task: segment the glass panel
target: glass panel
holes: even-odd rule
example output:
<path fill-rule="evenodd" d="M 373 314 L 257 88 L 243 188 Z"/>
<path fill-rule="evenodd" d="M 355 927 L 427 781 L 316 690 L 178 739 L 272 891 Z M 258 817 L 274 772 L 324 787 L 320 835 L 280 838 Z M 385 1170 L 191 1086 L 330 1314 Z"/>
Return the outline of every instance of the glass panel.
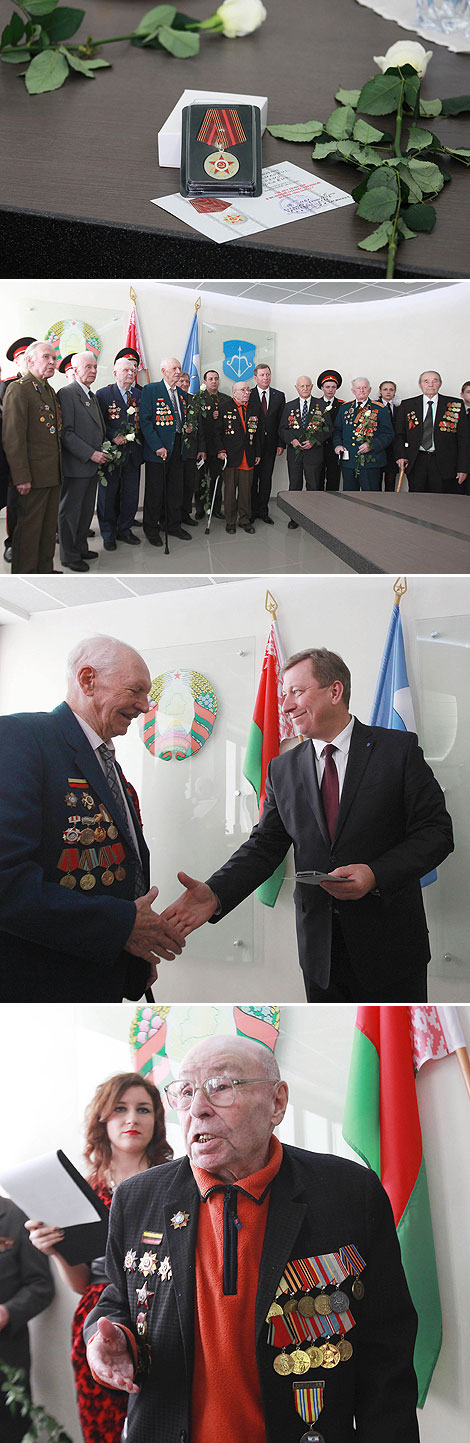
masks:
<path fill-rule="evenodd" d="M 431 974 L 447 983 L 450 979 L 465 981 L 470 975 L 470 940 L 468 894 L 468 881 L 470 866 L 470 842 L 469 697 L 470 615 L 452 617 L 438 617 L 416 622 L 416 632 L 422 714 L 419 725 L 419 734 L 425 755 L 444 791 L 454 827 L 455 851 L 439 869 L 437 882 L 423 889 L 430 934 L 432 955 Z"/>

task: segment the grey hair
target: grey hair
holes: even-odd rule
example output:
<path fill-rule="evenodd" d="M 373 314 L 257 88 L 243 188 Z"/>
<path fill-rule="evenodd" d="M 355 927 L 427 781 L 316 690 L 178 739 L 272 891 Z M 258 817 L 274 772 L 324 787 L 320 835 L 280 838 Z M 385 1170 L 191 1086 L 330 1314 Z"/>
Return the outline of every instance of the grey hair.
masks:
<path fill-rule="evenodd" d="M 100 672 L 108 673 L 113 672 L 119 653 L 124 650 L 139 655 L 134 648 L 115 638 L 104 635 L 96 635 L 76 644 L 67 657 L 66 666 L 66 674 L 68 685 L 73 686 L 76 681 L 77 674 L 83 665 L 91 665 L 93 669 Z"/>
<path fill-rule="evenodd" d="M 162 371 L 168 367 L 168 363 L 172 361 L 180 367 L 180 363 L 178 359 L 179 358 L 166 356 L 167 357 L 163 357 L 160 363 L 160 368 Z"/>
<path fill-rule="evenodd" d="M 47 342 L 42 340 L 37 340 L 30 344 L 24 353 L 24 360 L 28 366 L 30 361 L 35 356 L 38 346 L 48 345 L 54 353 L 54 347 L 51 342 Z"/>
<path fill-rule="evenodd" d="M 358 376 L 352 379 L 351 386 L 353 387 L 357 382 L 362 381 L 366 382 L 367 386 L 371 386 L 370 379 L 365 376 Z"/>

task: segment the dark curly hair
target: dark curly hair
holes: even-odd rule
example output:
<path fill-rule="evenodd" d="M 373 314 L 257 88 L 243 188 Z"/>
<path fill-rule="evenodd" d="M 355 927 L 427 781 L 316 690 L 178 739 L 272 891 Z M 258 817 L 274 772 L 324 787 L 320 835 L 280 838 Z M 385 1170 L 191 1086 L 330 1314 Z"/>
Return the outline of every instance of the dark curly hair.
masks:
<path fill-rule="evenodd" d="M 147 1078 L 134 1071 L 113 1076 L 98 1086 L 94 1096 L 85 1113 L 85 1141 L 84 1156 L 91 1166 L 89 1178 L 92 1185 L 104 1180 L 111 1162 L 111 1145 L 108 1138 L 106 1124 L 123 1094 L 131 1087 L 141 1087 L 146 1091 L 153 1106 L 154 1116 L 154 1128 L 152 1138 L 147 1150 L 148 1165 L 151 1167 L 172 1160 L 173 1150 L 167 1140 L 166 1135 L 164 1110 L 159 1091 Z"/>

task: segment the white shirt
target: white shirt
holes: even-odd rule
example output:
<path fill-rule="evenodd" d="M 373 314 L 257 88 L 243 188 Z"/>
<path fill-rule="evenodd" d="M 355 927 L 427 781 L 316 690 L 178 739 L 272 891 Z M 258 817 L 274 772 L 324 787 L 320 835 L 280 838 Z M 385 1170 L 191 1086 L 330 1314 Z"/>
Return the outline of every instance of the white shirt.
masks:
<path fill-rule="evenodd" d="M 104 776 L 106 777 L 106 769 L 104 760 L 99 751 L 99 747 L 103 744 L 103 738 L 97 734 L 93 728 L 78 714 L 74 712 L 72 712 L 83 731 L 95 754 L 96 759 L 100 766 Z M 139 845 L 134 824 L 128 803 L 127 797 L 122 785 L 120 777 L 116 767 L 114 767 L 116 778 L 121 794 L 131 836 L 138 856 L 140 857 Z M 104 743 L 114 752 L 115 750 L 112 741 Z"/>
<path fill-rule="evenodd" d="M 75 375 L 74 378 L 77 383 L 83 390 L 88 399 L 90 395 L 90 391 L 94 399 L 96 399 L 93 392 L 91 392 L 91 388 L 84 383 L 79 379 L 77 375 Z"/>
<path fill-rule="evenodd" d="M 432 398 L 428 398 L 423 393 L 423 424 L 428 411 L 428 404 L 432 404 L 433 430 L 434 430 L 436 419 L 436 414 L 438 399 L 438 393 Z M 427 454 L 429 454 L 435 451 L 434 441 Z M 424 451 L 424 447 L 420 446 L 419 450 Z"/>
<path fill-rule="evenodd" d="M 349 753 L 350 744 L 355 718 L 351 717 L 347 725 L 330 743 L 337 748 L 333 757 L 338 773 L 339 795 L 341 799 Z M 326 744 L 324 739 L 311 738 L 314 750 L 318 784 L 320 789 L 325 768 L 325 758 L 322 753 Z"/>
<path fill-rule="evenodd" d="M 267 408 L 269 408 L 270 390 L 270 386 L 266 390 L 262 390 L 259 386 L 257 388 L 260 401 L 261 403 L 264 395 L 266 399 Z"/>

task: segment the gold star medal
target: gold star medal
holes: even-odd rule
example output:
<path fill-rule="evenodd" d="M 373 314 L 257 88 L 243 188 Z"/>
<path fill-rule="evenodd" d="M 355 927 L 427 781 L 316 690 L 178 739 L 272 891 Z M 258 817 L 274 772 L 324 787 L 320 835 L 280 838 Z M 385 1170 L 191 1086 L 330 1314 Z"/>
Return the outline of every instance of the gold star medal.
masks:
<path fill-rule="evenodd" d="M 180 1210 L 173 1215 L 171 1219 L 171 1224 L 174 1229 L 177 1230 L 181 1228 L 186 1227 L 190 1217 L 189 1213 L 184 1212 Z"/>
<path fill-rule="evenodd" d="M 218 109 L 211 107 L 206 112 L 197 137 L 198 141 L 208 145 L 215 144 L 218 148 L 204 159 L 204 170 L 212 179 L 221 180 L 231 179 L 240 170 L 239 162 L 236 156 L 226 149 L 228 145 L 237 145 L 247 140 L 237 110 L 233 108 Z"/>
<path fill-rule="evenodd" d="M 145 1278 L 152 1275 L 156 1272 L 157 1262 L 156 1253 L 148 1251 L 144 1253 L 139 1263 L 139 1271 Z"/>

